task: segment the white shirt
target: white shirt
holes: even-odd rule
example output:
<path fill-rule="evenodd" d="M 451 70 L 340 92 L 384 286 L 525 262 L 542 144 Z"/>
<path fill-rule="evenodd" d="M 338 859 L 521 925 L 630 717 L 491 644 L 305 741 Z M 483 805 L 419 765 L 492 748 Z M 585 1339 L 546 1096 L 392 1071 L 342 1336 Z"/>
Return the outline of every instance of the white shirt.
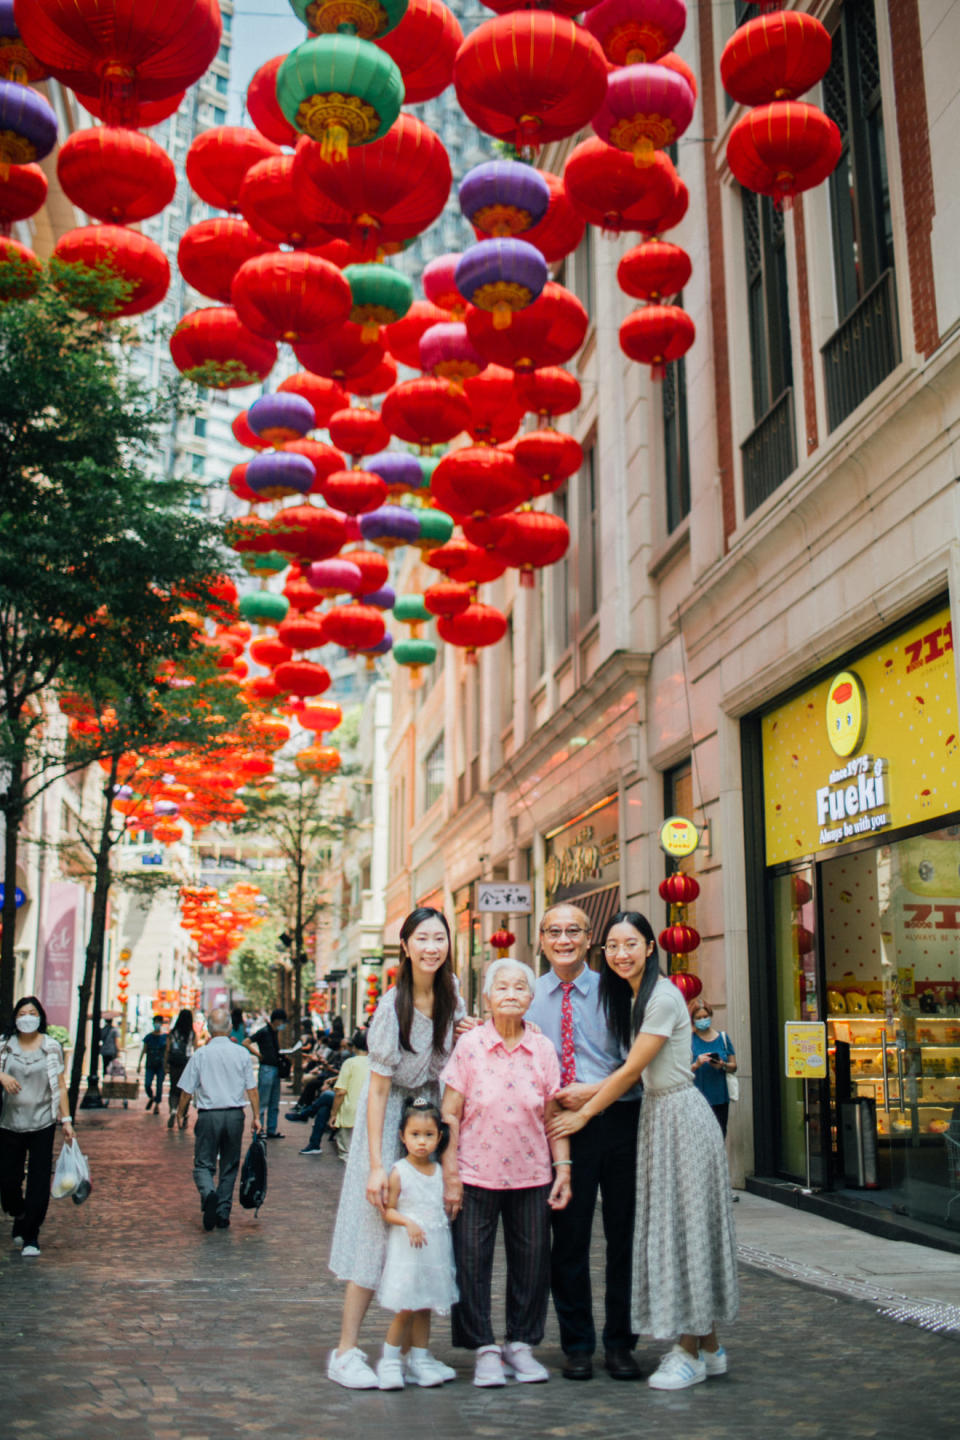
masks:
<path fill-rule="evenodd" d="M 248 1103 L 246 1091 L 255 1088 L 255 1081 L 252 1056 L 246 1048 L 236 1044 L 226 1035 L 217 1035 L 191 1056 L 179 1080 L 179 1088 L 192 1095 L 199 1110 L 245 1107 Z"/>

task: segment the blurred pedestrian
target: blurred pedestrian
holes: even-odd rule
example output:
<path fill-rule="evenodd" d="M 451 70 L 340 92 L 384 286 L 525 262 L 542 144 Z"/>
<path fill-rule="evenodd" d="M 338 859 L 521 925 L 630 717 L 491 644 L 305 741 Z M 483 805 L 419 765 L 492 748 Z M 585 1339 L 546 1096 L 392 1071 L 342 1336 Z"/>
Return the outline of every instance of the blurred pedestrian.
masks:
<path fill-rule="evenodd" d="M 137 1070 L 138 1074 L 146 1061 L 145 1076 L 145 1089 L 147 1097 L 146 1110 L 148 1114 L 152 1107 L 155 1114 L 159 1114 L 159 1108 L 162 1095 L 164 1076 L 164 1066 L 168 1036 L 163 1031 L 163 1015 L 153 1015 L 152 1030 L 143 1037 L 141 1051 L 138 1061 Z"/>
<path fill-rule="evenodd" d="M 737 1063 L 734 1049 L 726 1033 L 714 1029 L 712 1007 L 706 1002 L 698 1000 L 690 1007 L 693 1026 L 692 1045 L 692 1067 L 695 1084 L 710 1105 L 725 1138 L 727 1131 L 730 1098 L 727 1077 L 737 1071 Z"/>
<path fill-rule="evenodd" d="M 99 1047 L 102 1066 L 102 1073 L 105 1080 L 108 1076 L 112 1065 L 118 1055 L 118 1033 L 110 1018 L 105 1018 L 102 1022 Z"/>
<path fill-rule="evenodd" d="M 169 1080 L 169 1108 L 168 1129 L 172 1129 L 177 1121 L 177 1105 L 179 1098 L 179 1081 L 185 1067 L 194 1052 L 196 1045 L 193 1014 L 191 1010 L 184 1008 L 179 1013 L 167 1037 L 166 1054 L 166 1064 Z M 186 1116 L 179 1122 L 182 1130 L 186 1125 Z"/>
<path fill-rule="evenodd" d="M 242 1009 L 238 1008 L 233 1008 L 230 1013 L 231 1024 L 230 1039 L 238 1044 L 243 1044 L 247 1036 L 247 1032 Z"/>
<path fill-rule="evenodd" d="M 264 1117 L 266 1139 L 286 1138 L 277 1128 L 281 1085 L 281 1057 L 278 1032 L 286 1023 L 287 1015 L 285 1009 L 277 1007 L 271 1013 L 269 1023 L 242 1042 L 248 1050 L 257 1055 L 260 1062 L 258 1081 L 260 1110 Z"/>
<path fill-rule="evenodd" d="M 359 1029 L 354 1035 L 351 1043 L 355 1053 L 346 1060 L 339 1071 L 334 1088 L 334 1100 L 329 1123 L 334 1132 L 336 1147 L 340 1160 L 345 1163 L 350 1150 L 356 1118 L 358 1102 L 369 1072 L 369 1059 L 365 1032 Z"/>

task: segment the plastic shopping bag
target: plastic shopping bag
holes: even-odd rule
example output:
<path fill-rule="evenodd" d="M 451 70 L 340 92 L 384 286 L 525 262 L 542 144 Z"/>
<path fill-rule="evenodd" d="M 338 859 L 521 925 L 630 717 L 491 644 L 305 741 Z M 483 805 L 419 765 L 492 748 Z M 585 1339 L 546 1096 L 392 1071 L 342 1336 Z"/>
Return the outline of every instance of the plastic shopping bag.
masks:
<path fill-rule="evenodd" d="M 65 1198 L 78 1194 L 82 1185 L 84 1189 L 81 1199 L 86 1197 L 90 1189 L 89 1166 L 79 1147 L 78 1143 L 74 1140 L 63 1145 L 59 1154 L 53 1178 L 52 1191 L 53 1198 Z"/>

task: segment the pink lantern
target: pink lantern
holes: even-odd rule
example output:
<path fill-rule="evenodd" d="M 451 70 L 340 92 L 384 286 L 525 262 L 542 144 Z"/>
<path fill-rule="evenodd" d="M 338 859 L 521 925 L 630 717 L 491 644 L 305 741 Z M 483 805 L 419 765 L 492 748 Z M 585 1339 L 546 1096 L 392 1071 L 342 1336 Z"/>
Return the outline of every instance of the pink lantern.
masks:
<path fill-rule="evenodd" d="M 455 385 L 462 385 L 464 380 L 474 378 L 486 368 L 487 363 L 470 341 L 465 324 L 461 322 L 444 322 L 431 326 L 421 337 L 419 343 L 421 369 L 438 377 L 450 379 Z"/>
<path fill-rule="evenodd" d="M 608 61 L 617 66 L 654 62 L 676 45 L 683 33 L 686 22 L 686 5 L 683 0 L 645 0 L 639 5 L 636 0 L 603 0 L 585 14 L 584 24 L 600 44 Z"/>
<path fill-rule="evenodd" d="M 461 257 L 455 253 L 448 253 L 435 258 L 424 267 L 422 275 L 422 285 L 425 297 L 435 305 L 449 312 L 456 319 L 462 319 L 467 307 L 465 301 L 456 284 L 455 275 L 457 265 Z"/>
<path fill-rule="evenodd" d="M 666 148 L 685 132 L 692 118 L 695 102 L 689 85 L 682 75 L 664 66 L 653 64 L 627 65 L 609 74 L 605 101 L 593 118 L 592 125 L 597 134 L 611 146 L 632 153 L 637 166 L 651 164 L 656 150 Z"/>

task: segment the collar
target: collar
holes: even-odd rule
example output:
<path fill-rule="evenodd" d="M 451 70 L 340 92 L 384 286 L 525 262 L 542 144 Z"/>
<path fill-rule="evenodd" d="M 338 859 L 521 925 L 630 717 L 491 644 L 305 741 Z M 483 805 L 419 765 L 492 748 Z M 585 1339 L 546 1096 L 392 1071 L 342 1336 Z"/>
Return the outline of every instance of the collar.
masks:
<path fill-rule="evenodd" d="M 491 1051 L 499 1046 L 504 1049 L 506 1053 L 513 1053 L 506 1050 L 503 1040 L 491 1019 L 486 1021 L 481 1028 L 481 1036 L 486 1050 Z M 525 1023 L 520 1038 L 514 1049 L 524 1049 L 532 1053 L 533 1046 L 531 1039 L 532 1033 Z"/>
<path fill-rule="evenodd" d="M 575 989 L 582 995 L 587 996 L 590 992 L 590 982 L 588 977 L 592 974 L 586 961 L 581 970 L 572 982 Z M 559 990 L 562 984 L 567 983 L 557 975 L 556 971 L 551 968 L 546 977 L 546 990 L 552 994 Z"/>

